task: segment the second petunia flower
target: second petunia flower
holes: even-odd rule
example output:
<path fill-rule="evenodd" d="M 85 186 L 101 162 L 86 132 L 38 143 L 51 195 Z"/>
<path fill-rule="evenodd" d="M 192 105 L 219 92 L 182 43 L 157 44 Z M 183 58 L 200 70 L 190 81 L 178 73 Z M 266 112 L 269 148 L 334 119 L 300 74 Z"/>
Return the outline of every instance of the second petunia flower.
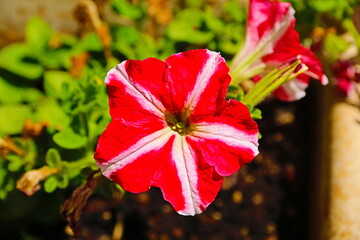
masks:
<path fill-rule="evenodd" d="M 273 94 L 279 99 L 285 101 L 291 101 L 298 100 L 305 96 L 305 90 L 309 84 L 310 78 L 318 79 L 323 85 L 327 85 L 328 79 L 324 74 L 321 63 L 312 51 L 301 45 L 299 34 L 294 30 L 295 25 L 294 10 L 289 2 L 280 2 L 277 0 L 249 0 L 249 9 L 245 42 L 243 47 L 239 51 L 233 59 L 231 67 L 231 74 L 234 79 L 234 83 L 238 83 L 246 79 L 250 79 L 256 77 L 262 77 L 272 70 L 280 67 L 284 64 L 290 63 L 299 58 L 303 64 L 307 66 L 308 70 L 278 88 Z"/>
<path fill-rule="evenodd" d="M 246 106 L 235 100 L 224 100 L 230 82 L 229 69 L 220 54 L 206 50 L 194 50 L 172 55 L 164 61 L 153 58 L 142 60 L 127 60 L 110 70 L 105 81 L 108 89 L 110 112 L 112 120 L 100 138 L 94 156 L 104 175 L 113 181 L 121 185 L 124 190 L 137 193 L 147 191 L 152 186 L 160 188 L 165 199 L 170 202 L 181 215 L 192 215 L 200 213 L 214 200 L 223 182 L 223 178 L 236 172 L 242 165 L 251 161 L 258 152 L 258 128 L 256 122 L 252 119 Z"/>

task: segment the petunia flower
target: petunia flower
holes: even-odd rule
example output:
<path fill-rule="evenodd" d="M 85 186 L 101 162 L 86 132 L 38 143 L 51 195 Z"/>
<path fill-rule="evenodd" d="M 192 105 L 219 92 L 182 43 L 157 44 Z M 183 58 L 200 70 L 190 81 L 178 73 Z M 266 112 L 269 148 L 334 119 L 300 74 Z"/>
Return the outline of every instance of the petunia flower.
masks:
<path fill-rule="evenodd" d="M 160 188 L 165 199 L 171 203 L 177 212 L 183 215 L 192 215 L 200 213 L 214 200 L 223 182 L 223 178 L 236 172 L 242 165 L 251 161 L 258 152 L 258 128 L 256 122 L 252 119 L 246 106 L 235 100 L 225 100 L 225 96 L 230 80 L 226 63 L 220 54 L 206 50 L 194 50 L 172 55 L 164 61 L 153 58 L 142 60 L 126 60 L 109 71 L 105 80 L 108 90 L 111 121 L 99 139 L 96 151 L 94 156 L 104 175 L 121 186 L 124 190 L 136 193 L 147 191 L 152 186 Z"/>
<path fill-rule="evenodd" d="M 345 60 L 343 61 L 338 61 L 333 64 L 331 69 L 334 75 L 335 85 L 336 90 L 343 96 L 352 98 L 356 93 L 357 86 L 359 86 L 360 80 L 360 72 L 359 67 L 354 61 L 350 60 Z"/>
<path fill-rule="evenodd" d="M 324 86 L 328 82 L 327 78 L 323 73 L 321 64 L 317 57 L 308 49 L 301 45 L 298 33 L 294 30 L 295 22 L 294 14 L 295 12 L 290 3 L 286 2 L 280 2 L 276 0 L 250 0 L 249 11 L 247 23 L 246 39 L 243 47 L 234 58 L 231 68 L 231 74 L 235 82 L 240 82 L 245 79 L 249 79 L 259 75 L 262 76 L 285 63 L 290 63 L 296 58 L 300 58 L 301 62 L 307 66 L 308 70 L 283 85 L 273 93 L 278 98 L 285 101 L 290 101 L 297 100 L 305 96 L 305 90 L 309 83 L 310 78 L 318 79 Z"/>

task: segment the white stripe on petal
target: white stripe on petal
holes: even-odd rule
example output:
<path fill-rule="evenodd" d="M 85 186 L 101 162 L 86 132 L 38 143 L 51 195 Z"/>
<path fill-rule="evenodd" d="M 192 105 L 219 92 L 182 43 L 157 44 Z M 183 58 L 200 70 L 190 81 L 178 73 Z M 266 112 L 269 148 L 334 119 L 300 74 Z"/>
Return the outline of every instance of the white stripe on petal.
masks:
<path fill-rule="evenodd" d="M 153 96 L 148 90 L 144 88 L 139 85 L 135 85 L 130 79 L 126 71 L 125 67 L 126 61 L 124 61 L 113 68 L 109 71 L 105 79 L 105 83 L 108 85 L 112 85 L 111 80 L 115 80 L 121 82 L 125 87 L 126 93 L 134 97 L 141 106 L 145 109 L 153 113 L 161 118 L 164 118 L 164 114 L 166 110 L 162 103 Z"/>
<path fill-rule="evenodd" d="M 246 35 L 245 43 L 241 49 L 236 55 L 231 65 L 230 71 L 230 75 L 237 78 L 243 76 L 249 77 L 250 73 L 248 72 L 253 65 L 257 65 L 262 63 L 261 58 L 266 55 L 272 53 L 277 42 L 284 34 L 288 29 L 292 23 L 292 19 L 294 18 L 295 10 L 290 6 L 289 9 L 284 17 L 275 23 L 272 29 L 268 31 L 258 40 L 258 29 L 250 29 L 249 25 L 247 30 Z"/>
<path fill-rule="evenodd" d="M 217 70 L 218 65 L 222 58 L 219 53 L 208 51 L 207 52 L 208 58 L 206 62 L 201 70 L 197 76 L 196 82 L 193 89 L 188 95 L 184 105 L 186 109 L 185 110 L 185 117 L 187 118 L 189 117 L 196 106 L 198 102 L 201 97 L 201 95 L 208 85 L 211 78 L 215 73 Z"/>
<path fill-rule="evenodd" d="M 112 173 L 122 168 L 128 164 L 132 162 L 142 155 L 154 150 L 160 149 L 162 147 L 168 142 L 169 138 L 175 134 L 169 127 L 168 127 L 153 133 L 141 139 L 125 151 L 121 152 L 120 154 L 104 164 L 105 165 L 99 165 L 103 173 L 106 177 L 110 177 Z"/>
<path fill-rule="evenodd" d="M 201 201 L 197 187 L 198 181 L 198 175 L 195 157 L 190 147 L 187 143 L 185 137 L 177 134 L 175 138 L 174 143 L 172 150 L 172 158 L 176 166 L 182 189 L 182 194 L 184 198 L 185 202 L 185 208 L 179 211 L 180 214 L 185 215 L 194 215 L 202 212 L 199 206 L 200 206 Z"/>
<path fill-rule="evenodd" d="M 258 138 L 257 133 L 251 134 L 244 131 L 241 131 L 231 126 L 226 124 L 216 123 L 211 123 L 201 122 L 203 123 L 198 123 L 194 126 L 194 130 L 191 132 L 191 136 L 205 139 L 209 139 L 218 140 L 230 146 L 240 148 L 245 148 L 250 150 L 253 152 L 254 156 L 258 154 Z"/>
<path fill-rule="evenodd" d="M 256 45 L 256 49 L 260 49 L 258 50 L 254 50 L 254 49 L 251 51 L 259 51 L 260 55 L 259 58 L 268 54 L 272 53 L 277 42 L 284 34 L 288 29 L 291 24 L 293 17 L 294 19 L 295 10 L 291 7 L 289 7 L 289 9 L 284 18 L 274 24 L 273 28 L 267 33 L 263 35 L 259 42 Z"/>
<path fill-rule="evenodd" d="M 292 81 L 287 82 L 281 86 L 286 93 L 287 94 L 286 99 L 282 98 L 280 99 L 282 100 L 289 101 L 293 101 L 298 100 L 302 98 L 306 95 L 305 90 L 308 86 L 308 84 L 303 82 L 302 81 L 295 78 L 296 79 L 290 80 Z"/>

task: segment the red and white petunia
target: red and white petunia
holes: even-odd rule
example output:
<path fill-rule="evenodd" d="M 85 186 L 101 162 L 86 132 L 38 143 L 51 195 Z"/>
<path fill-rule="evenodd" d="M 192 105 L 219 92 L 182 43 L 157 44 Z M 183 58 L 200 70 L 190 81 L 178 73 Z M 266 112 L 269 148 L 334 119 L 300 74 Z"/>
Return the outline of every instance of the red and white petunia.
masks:
<path fill-rule="evenodd" d="M 331 69 L 334 75 L 335 85 L 336 90 L 343 96 L 346 97 L 351 97 L 356 94 L 356 89 L 358 84 L 359 87 L 360 79 L 360 72 L 359 68 L 354 61 L 349 60 L 345 61 L 338 61 L 333 64 Z"/>
<path fill-rule="evenodd" d="M 146 191 L 152 186 L 160 188 L 165 199 L 170 202 L 181 215 L 193 215 L 202 212 L 213 201 L 221 187 L 224 177 L 233 174 L 244 164 L 252 160 L 258 152 L 258 127 L 251 117 L 246 106 L 235 100 L 225 100 L 225 96 L 230 80 L 226 63 L 220 54 L 206 50 L 194 50 L 172 55 L 164 62 L 154 58 L 150 58 L 140 61 L 128 59 L 109 71 L 105 80 L 108 90 L 111 121 L 99 139 L 96 151 L 94 156 L 104 175 L 113 181 L 121 185 L 124 190 L 137 193 Z"/>
<path fill-rule="evenodd" d="M 274 92 L 275 96 L 282 100 L 287 101 L 297 100 L 305 96 L 305 90 L 309 83 L 310 78 L 318 79 L 324 86 L 328 82 L 327 78 L 323 73 L 322 67 L 320 62 L 314 54 L 308 49 L 301 45 L 298 33 L 294 30 L 295 22 L 294 14 L 295 12 L 290 3 L 286 2 L 280 2 L 277 0 L 250 0 L 249 10 L 245 43 L 243 47 L 235 57 L 231 67 L 231 73 L 234 78 L 240 80 L 253 77 L 257 75 L 263 75 L 284 64 L 292 61 L 299 56 L 302 63 L 308 67 L 307 71 L 301 74 L 291 81 L 286 83 Z"/>

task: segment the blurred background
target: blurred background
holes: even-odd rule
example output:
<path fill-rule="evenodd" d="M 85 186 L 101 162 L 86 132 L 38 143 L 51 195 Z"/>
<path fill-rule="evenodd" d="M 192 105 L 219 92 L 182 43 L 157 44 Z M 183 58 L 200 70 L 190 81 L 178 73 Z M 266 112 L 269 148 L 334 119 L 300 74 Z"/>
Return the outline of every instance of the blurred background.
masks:
<path fill-rule="evenodd" d="M 106 90 L 103 81 L 107 71 L 122 60 L 152 57 L 163 59 L 177 52 L 198 48 L 205 48 L 220 52 L 228 62 L 239 51 L 245 36 L 248 1 L 243 0 L 33 0 L 0 0 L 0 237 L 5 240 L 69 239 L 124 240 L 160 239 L 253 240 L 291 240 L 360 239 L 360 176 L 360 157 L 359 153 L 360 139 L 359 92 L 360 0 L 290 0 L 296 12 L 297 28 L 303 44 L 314 51 L 321 60 L 330 84 L 324 88 L 316 81 L 311 82 L 305 98 L 296 102 L 286 103 L 270 98 L 258 106 L 262 112 L 262 119 L 258 121 L 262 137 L 260 141 L 260 153 L 253 162 L 242 167 L 239 172 L 227 178 L 218 196 L 205 212 L 194 217 L 179 216 L 162 197 L 158 189 L 153 188 L 148 192 L 139 194 L 125 193 L 117 186 L 99 175 L 92 155 L 98 138 L 109 121 Z"/>

